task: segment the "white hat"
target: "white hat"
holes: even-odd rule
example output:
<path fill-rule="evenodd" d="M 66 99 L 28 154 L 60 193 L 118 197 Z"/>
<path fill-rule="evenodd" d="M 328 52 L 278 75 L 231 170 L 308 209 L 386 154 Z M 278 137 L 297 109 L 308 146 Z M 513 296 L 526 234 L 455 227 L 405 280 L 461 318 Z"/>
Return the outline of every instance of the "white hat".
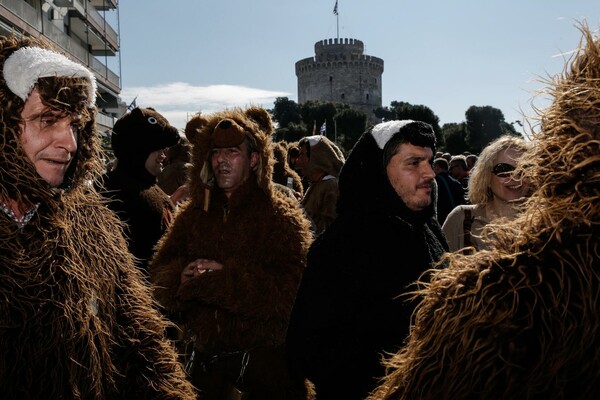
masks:
<path fill-rule="evenodd" d="M 47 49 L 36 47 L 23 47 L 13 53 L 4 61 L 3 74 L 7 87 L 16 95 L 24 101 L 26 101 L 31 91 L 39 78 L 46 77 L 81 77 L 87 79 L 89 83 L 88 107 L 92 107 L 95 105 L 97 85 L 95 77 L 88 69 L 81 65 L 72 61 L 60 54 Z"/>

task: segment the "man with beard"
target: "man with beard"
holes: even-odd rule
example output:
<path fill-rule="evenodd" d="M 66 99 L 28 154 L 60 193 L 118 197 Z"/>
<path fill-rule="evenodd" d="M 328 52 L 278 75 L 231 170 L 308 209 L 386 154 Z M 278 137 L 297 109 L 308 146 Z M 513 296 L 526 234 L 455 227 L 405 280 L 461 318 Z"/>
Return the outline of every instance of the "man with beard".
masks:
<path fill-rule="evenodd" d="M 340 195 L 337 207 L 339 215 L 332 225 L 316 240 L 309 250 L 307 266 L 293 310 L 287 337 L 287 348 L 291 364 L 295 372 L 313 382 L 319 399 L 363 399 L 376 385 L 377 380 L 385 373 L 381 363 L 384 354 L 399 349 L 407 335 L 413 306 L 404 295 L 410 290 L 409 285 L 437 262 L 447 246 L 435 216 L 432 194 L 435 174 L 431 165 L 435 147 L 435 136 L 431 125 L 421 122 L 407 120 L 382 123 L 363 134 L 352 150 L 340 173 L 339 183 Z"/>
<path fill-rule="evenodd" d="M 534 133 L 534 142 L 521 159 L 514 175 L 530 182 L 533 192 L 515 219 L 490 226 L 488 233 L 490 249 L 470 254 L 450 253 L 447 259 L 447 268 L 433 273 L 429 284 L 420 292 L 422 300 L 416 311 L 416 320 L 406 347 L 388 360 L 389 374 L 371 399 L 600 399 L 600 78 L 600 42 L 584 24 L 581 28 L 583 38 L 568 67 L 550 82 L 550 88 L 542 93 L 554 99 L 551 105 L 540 113 L 540 131 Z"/>
<path fill-rule="evenodd" d="M 0 39 L 0 118 L 2 122 L 0 146 L 0 357 L 0 399 L 116 399 L 190 399 L 195 394 L 176 358 L 174 350 L 164 338 L 165 322 L 159 315 L 127 249 L 121 225 L 91 184 L 102 171 L 99 137 L 94 130 L 96 86 L 95 78 L 89 70 L 50 49 L 49 45 L 35 39 L 13 37 Z"/>

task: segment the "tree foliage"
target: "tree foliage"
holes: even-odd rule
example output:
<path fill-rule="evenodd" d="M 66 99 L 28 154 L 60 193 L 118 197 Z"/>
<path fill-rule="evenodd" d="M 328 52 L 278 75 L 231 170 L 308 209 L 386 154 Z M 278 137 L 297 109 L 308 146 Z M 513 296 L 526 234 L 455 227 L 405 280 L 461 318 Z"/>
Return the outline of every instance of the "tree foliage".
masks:
<path fill-rule="evenodd" d="M 379 107 L 374 110 L 374 114 L 378 117 L 386 121 L 393 120 L 402 120 L 409 119 L 429 123 L 433 127 L 439 147 L 443 142 L 443 138 L 442 131 L 439 125 L 439 117 L 428 107 L 424 105 L 414 105 L 407 102 L 397 101 L 392 101 L 389 107 Z"/>
<path fill-rule="evenodd" d="M 506 123 L 502 111 L 496 108 L 489 106 L 471 106 L 465 113 L 467 129 L 466 141 L 470 152 L 477 154 L 492 141 L 505 134 L 512 134 L 516 135 L 517 133 L 512 125 Z"/>
<path fill-rule="evenodd" d="M 274 102 L 274 106 L 271 112 L 272 116 L 278 123 L 280 128 L 287 128 L 291 124 L 300 124 L 302 121 L 299 105 L 295 102 L 287 97 L 277 97 Z"/>
<path fill-rule="evenodd" d="M 469 149 L 466 142 L 467 130 L 466 125 L 463 121 L 462 123 L 453 123 L 443 124 L 442 131 L 444 139 L 444 145 L 442 149 L 446 152 L 453 154 L 460 154 Z"/>
<path fill-rule="evenodd" d="M 299 105 L 286 97 L 279 97 L 275 102 L 271 114 L 273 118 L 279 125 L 274 137 L 275 141 L 282 140 L 292 142 L 300 140 L 302 137 L 320 133 L 321 127 L 325 124 L 325 135 L 330 139 L 336 141 L 339 147 L 347 153 L 365 130 L 369 119 L 364 112 L 355 110 L 346 104 L 320 101 L 309 101 Z"/>

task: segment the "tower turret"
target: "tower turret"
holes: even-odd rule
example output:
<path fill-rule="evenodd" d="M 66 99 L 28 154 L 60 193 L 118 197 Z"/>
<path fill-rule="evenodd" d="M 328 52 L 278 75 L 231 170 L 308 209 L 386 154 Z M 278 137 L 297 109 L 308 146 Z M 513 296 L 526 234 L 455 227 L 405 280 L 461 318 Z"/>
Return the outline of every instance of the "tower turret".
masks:
<path fill-rule="evenodd" d="M 358 39 L 341 38 L 339 39 L 326 39 L 315 43 L 315 56 L 298 61 L 295 66 L 296 74 L 298 81 L 298 104 L 313 100 L 329 101 L 345 103 L 358 110 L 365 112 L 371 122 L 378 122 L 372 110 L 382 106 L 382 75 L 384 68 L 384 61 L 380 58 L 364 54 L 364 43 Z"/>

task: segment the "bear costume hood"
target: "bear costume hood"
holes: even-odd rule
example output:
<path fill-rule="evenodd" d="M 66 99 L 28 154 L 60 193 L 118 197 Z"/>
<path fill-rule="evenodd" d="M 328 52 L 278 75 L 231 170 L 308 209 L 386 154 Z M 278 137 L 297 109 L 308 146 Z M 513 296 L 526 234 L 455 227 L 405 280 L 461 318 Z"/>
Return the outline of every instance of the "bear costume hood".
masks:
<path fill-rule="evenodd" d="M 273 167 L 273 160 L 271 142 L 271 137 L 274 131 L 270 116 L 266 110 L 258 107 L 251 107 L 245 110 L 237 108 L 224 111 L 205 116 L 200 114 L 194 116 L 186 125 L 185 134 L 192 145 L 192 166 L 190 174 L 190 191 L 192 199 L 206 211 L 210 208 L 210 194 L 215 188 L 215 180 L 210 161 L 211 150 L 215 147 L 233 147 L 242 143 L 245 138 L 251 139 L 259 155 L 258 162 L 251 174 L 249 179 L 255 179 L 257 184 L 269 197 L 273 197 L 273 185 L 272 181 Z"/>

